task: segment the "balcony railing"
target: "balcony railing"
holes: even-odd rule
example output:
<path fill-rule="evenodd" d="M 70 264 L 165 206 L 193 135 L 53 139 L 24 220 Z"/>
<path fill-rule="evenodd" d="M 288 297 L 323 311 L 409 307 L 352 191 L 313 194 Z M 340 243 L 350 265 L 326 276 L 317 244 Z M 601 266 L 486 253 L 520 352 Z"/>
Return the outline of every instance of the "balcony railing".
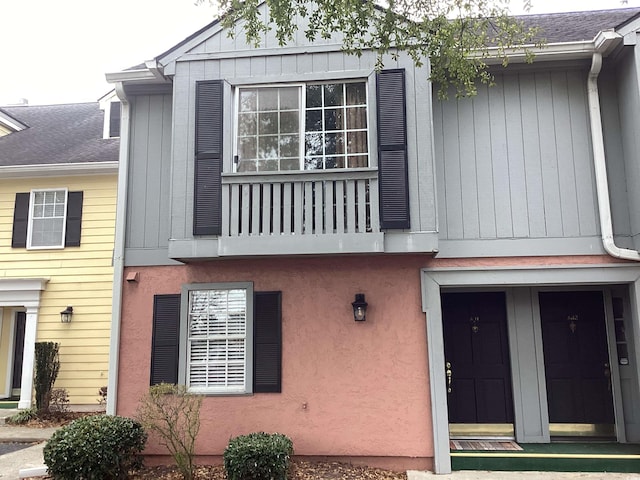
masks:
<path fill-rule="evenodd" d="M 223 174 L 222 182 L 223 228 L 219 241 L 219 256 L 250 255 L 383 252 L 383 235 L 380 231 L 378 201 L 378 178 L 376 169 L 350 169 L 337 171 L 313 171 L 248 174 Z"/>
<path fill-rule="evenodd" d="M 223 176 L 223 236 L 231 237 L 286 236 L 303 236 L 307 235 L 326 236 L 362 233 L 380 233 L 378 207 L 378 184 L 376 169 L 357 170 L 271 173 L 249 175 L 228 174 Z"/>

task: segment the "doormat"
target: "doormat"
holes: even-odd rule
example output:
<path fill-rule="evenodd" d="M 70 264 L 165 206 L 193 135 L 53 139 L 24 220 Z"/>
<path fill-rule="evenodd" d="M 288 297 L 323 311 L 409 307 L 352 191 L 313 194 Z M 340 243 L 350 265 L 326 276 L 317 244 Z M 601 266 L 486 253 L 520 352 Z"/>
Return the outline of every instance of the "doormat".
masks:
<path fill-rule="evenodd" d="M 487 451 L 521 451 L 524 449 L 515 442 L 511 441 L 496 441 L 450 440 L 450 449 L 453 451 L 464 450 Z"/>

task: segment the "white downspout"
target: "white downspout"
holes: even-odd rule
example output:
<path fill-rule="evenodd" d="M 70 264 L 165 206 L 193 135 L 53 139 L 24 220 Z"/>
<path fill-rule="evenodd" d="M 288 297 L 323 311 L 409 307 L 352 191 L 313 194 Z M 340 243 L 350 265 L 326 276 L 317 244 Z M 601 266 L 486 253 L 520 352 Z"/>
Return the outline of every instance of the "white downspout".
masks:
<path fill-rule="evenodd" d="M 120 328 L 122 301 L 122 294 L 124 263 L 124 248 L 126 221 L 127 192 L 129 152 L 130 116 L 130 105 L 122 83 L 118 83 L 114 86 L 121 103 L 121 121 L 120 138 L 119 169 L 117 191 L 116 226 L 115 233 L 113 263 L 114 270 L 112 304 L 112 314 L 110 344 L 109 369 L 106 414 L 116 415 L 120 341 Z"/>
<path fill-rule="evenodd" d="M 619 247 L 615 245 L 613 233 L 609 190 L 608 185 L 600 105 L 597 81 L 602 65 L 602 55 L 598 49 L 593 54 L 591 67 L 588 77 L 587 85 L 589 112 L 590 120 L 597 196 L 602 240 L 605 251 L 611 256 L 622 259 L 640 261 L 640 255 L 638 251 Z"/>

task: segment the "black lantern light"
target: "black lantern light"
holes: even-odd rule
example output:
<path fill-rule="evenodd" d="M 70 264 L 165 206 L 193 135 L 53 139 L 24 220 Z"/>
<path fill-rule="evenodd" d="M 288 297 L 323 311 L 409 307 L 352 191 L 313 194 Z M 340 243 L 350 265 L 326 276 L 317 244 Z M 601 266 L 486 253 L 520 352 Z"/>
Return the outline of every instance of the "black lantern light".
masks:
<path fill-rule="evenodd" d="M 361 293 L 355 294 L 355 301 L 352 303 L 354 318 L 355 321 L 366 321 L 366 310 L 368 305 L 365 299 L 365 295 Z"/>
<path fill-rule="evenodd" d="M 70 323 L 72 318 L 73 312 L 73 307 L 71 306 L 67 306 L 66 309 L 60 312 L 61 318 L 61 322 L 64 323 Z"/>

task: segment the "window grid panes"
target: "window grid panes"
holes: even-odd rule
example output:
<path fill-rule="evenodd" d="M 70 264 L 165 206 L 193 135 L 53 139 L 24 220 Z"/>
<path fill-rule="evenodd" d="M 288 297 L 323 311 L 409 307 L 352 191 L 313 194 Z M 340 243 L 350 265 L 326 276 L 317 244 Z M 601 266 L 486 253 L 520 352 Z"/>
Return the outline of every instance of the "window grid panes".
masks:
<path fill-rule="evenodd" d="M 260 171 L 298 170 L 299 166 L 300 145 L 299 106 L 300 101 L 299 87 L 284 87 L 241 89 L 239 94 L 238 119 L 238 172 Z"/>
<path fill-rule="evenodd" d="M 246 355 L 247 293 L 245 289 L 222 289 L 218 290 L 194 290 L 189 293 L 187 381 L 190 389 L 197 391 L 241 392 L 245 390 L 246 376 Z"/>
<path fill-rule="evenodd" d="M 50 190 L 48 191 L 32 191 L 31 202 L 30 247 L 63 247 L 64 231 L 66 212 L 67 190 Z"/>
<path fill-rule="evenodd" d="M 305 89 L 305 158 L 304 169 L 355 168 L 368 166 L 367 114 L 366 85 L 363 81 L 355 83 L 335 83 L 307 85 Z"/>
<path fill-rule="evenodd" d="M 368 146 L 367 101 L 366 81 L 342 83 L 320 83 L 290 86 L 243 88 L 238 90 L 237 124 L 237 149 L 238 161 L 237 172 L 327 169 L 369 167 Z"/>

